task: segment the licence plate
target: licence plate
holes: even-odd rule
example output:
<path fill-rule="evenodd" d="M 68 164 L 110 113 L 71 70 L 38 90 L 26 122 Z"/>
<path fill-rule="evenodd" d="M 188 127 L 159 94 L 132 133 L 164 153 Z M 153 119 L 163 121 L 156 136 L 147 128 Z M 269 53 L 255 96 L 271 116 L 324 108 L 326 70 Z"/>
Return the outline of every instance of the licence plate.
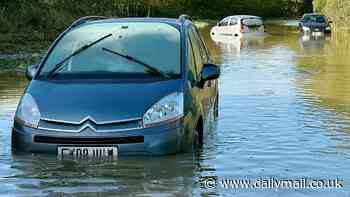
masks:
<path fill-rule="evenodd" d="M 83 147 L 65 146 L 62 146 L 58 147 L 58 156 L 62 158 L 65 157 L 84 158 L 114 158 L 118 157 L 118 148 L 116 147 Z"/>
<path fill-rule="evenodd" d="M 324 34 L 321 32 L 312 32 L 312 35 L 315 36 L 322 36 Z"/>

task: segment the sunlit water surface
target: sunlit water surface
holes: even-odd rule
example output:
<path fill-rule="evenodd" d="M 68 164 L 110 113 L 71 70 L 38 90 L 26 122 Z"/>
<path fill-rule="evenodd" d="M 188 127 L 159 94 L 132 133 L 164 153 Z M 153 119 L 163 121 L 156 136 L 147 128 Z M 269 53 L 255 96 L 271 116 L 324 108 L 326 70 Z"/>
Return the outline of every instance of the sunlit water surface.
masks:
<path fill-rule="evenodd" d="M 27 82 L 23 76 L 23 66 L 38 61 L 41 53 L 0 54 L 0 195 L 9 196 L 55 196 L 59 195 L 76 196 L 188 196 L 195 195 L 214 196 L 218 195 L 229 196 L 236 194 L 240 196 L 350 196 L 350 77 L 350 35 L 345 33 L 336 33 L 329 37 L 313 38 L 299 35 L 293 27 L 272 26 L 267 28 L 268 34 L 262 37 L 239 40 L 231 37 L 210 37 L 208 28 L 201 29 L 214 60 L 223 67 L 220 82 L 220 119 L 216 122 L 212 122 L 206 126 L 205 145 L 197 154 L 182 154 L 164 157 L 146 157 L 120 158 L 116 161 L 58 160 L 56 156 L 36 155 L 12 155 L 10 146 L 11 130 L 15 109 L 22 94 Z M 306 177 L 312 179 L 343 179 L 346 187 L 340 189 L 226 189 L 218 185 L 217 189 L 205 189 L 200 182 L 201 178 L 209 176 L 236 179 L 249 179 L 253 180 L 261 178 L 290 179 L 298 179 Z"/>

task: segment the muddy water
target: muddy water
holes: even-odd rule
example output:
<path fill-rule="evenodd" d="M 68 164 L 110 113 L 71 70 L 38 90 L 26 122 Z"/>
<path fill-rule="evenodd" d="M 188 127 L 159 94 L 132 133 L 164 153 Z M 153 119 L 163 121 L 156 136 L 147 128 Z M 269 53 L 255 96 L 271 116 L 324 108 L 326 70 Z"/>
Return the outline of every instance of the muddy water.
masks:
<path fill-rule="evenodd" d="M 210 38 L 208 27 L 201 30 L 216 62 L 222 66 L 222 76 L 220 80 L 220 119 L 207 125 L 204 148 L 196 154 L 183 154 L 158 158 L 122 158 L 112 162 L 71 160 L 61 161 L 54 156 L 38 155 L 12 155 L 10 145 L 10 132 L 16 105 L 27 83 L 22 74 L 24 65 L 38 61 L 38 54 L 0 55 L 0 195 L 9 196 L 55 196 L 59 195 L 98 196 L 189 196 L 193 195 L 214 196 L 219 195 L 258 196 L 350 196 L 350 77 L 350 34 L 336 33 L 331 36 L 316 38 L 299 35 L 293 27 L 267 26 L 269 35 L 241 40 L 225 37 Z M 254 180 L 271 178 L 280 179 L 343 179 L 345 187 L 340 189 L 226 189 L 220 184 L 214 189 L 205 188 L 199 183 L 202 177 L 214 176 L 221 180 L 225 178 Z"/>

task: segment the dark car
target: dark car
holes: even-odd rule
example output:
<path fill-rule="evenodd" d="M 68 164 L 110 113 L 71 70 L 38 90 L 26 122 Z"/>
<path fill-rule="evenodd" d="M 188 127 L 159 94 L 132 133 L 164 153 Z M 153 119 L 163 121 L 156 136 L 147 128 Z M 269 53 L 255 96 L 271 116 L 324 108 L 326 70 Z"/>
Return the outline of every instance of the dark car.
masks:
<path fill-rule="evenodd" d="M 308 33 L 331 33 L 331 28 L 330 23 L 332 23 L 332 22 L 327 20 L 327 19 L 324 15 L 318 14 L 313 14 L 304 14 L 299 24 L 299 28 L 301 32 Z"/>
<path fill-rule="evenodd" d="M 21 100 L 16 113 L 12 135 L 13 148 L 16 152 L 53 153 L 62 156 L 93 157 L 125 155 L 162 155 L 194 150 L 203 143 L 204 124 L 211 118 L 218 116 L 218 78 L 220 74 L 220 68 L 213 64 L 205 44 L 196 28 L 186 15 L 177 19 L 161 18 L 121 18 L 85 17 L 75 22 L 54 41 L 47 54 L 38 65 L 28 66 L 26 76 L 31 80 Z"/>

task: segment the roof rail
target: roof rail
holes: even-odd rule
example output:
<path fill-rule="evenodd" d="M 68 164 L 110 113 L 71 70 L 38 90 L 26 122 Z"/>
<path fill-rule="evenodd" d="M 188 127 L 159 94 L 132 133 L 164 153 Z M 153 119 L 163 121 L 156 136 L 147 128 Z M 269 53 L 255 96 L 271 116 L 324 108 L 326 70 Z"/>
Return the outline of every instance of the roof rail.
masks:
<path fill-rule="evenodd" d="M 183 14 L 179 16 L 178 20 L 182 23 L 186 20 L 191 20 L 191 17 L 189 15 Z"/>
<path fill-rule="evenodd" d="M 80 25 L 88 21 L 95 20 L 109 19 L 107 18 L 109 17 L 101 16 L 84 16 L 86 17 L 82 17 L 73 22 L 71 26 L 70 25 L 69 29 Z"/>

